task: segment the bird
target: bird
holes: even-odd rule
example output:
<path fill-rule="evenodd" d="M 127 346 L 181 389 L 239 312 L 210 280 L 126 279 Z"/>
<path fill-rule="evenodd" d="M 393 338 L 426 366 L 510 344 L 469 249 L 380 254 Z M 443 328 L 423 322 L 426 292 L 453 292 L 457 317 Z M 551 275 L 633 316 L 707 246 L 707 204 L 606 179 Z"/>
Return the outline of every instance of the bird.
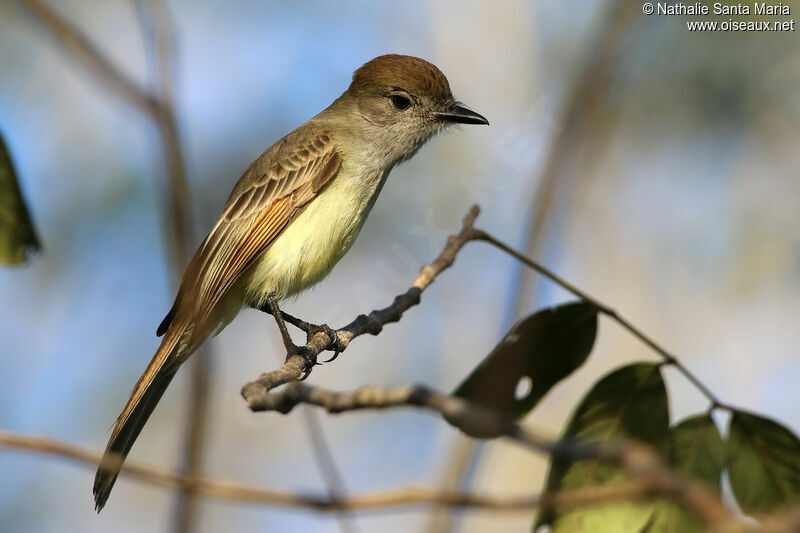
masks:
<path fill-rule="evenodd" d="M 416 57 L 391 54 L 374 58 L 357 69 L 347 90 L 331 105 L 267 149 L 247 169 L 232 190 L 220 216 L 188 264 L 171 308 L 156 331 L 163 339 L 115 423 L 94 481 L 93 492 L 97 513 L 104 507 L 128 453 L 182 363 L 205 341 L 225 327 L 245 306 L 269 311 L 276 319 L 287 351 L 294 347 L 284 325 L 278 303 L 320 282 L 352 246 L 393 167 L 410 158 L 435 134 L 453 124 L 489 124 L 486 118 L 460 104 L 452 94 L 447 78 L 434 64 Z"/>

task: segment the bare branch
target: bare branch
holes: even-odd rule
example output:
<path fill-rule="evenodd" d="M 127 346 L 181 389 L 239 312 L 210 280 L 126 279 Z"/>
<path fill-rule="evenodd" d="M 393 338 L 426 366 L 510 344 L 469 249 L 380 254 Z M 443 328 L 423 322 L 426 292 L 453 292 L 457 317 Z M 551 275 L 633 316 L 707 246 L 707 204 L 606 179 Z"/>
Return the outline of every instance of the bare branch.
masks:
<path fill-rule="evenodd" d="M 318 413 L 308 407 L 301 410 L 308 437 L 319 472 L 325 484 L 327 493 L 331 499 L 340 500 L 346 497 L 346 493 L 344 481 L 335 461 L 326 437 L 318 417 Z M 342 533 L 355 533 L 357 530 L 355 522 L 347 512 L 337 512 L 337 519 Z"/>
<path fill-rule="evenodd" d="M 152 94 L 114 64 L 79 28 L 68 21 L 44 2 L 37 0 L 17 0 L 56 40 L 61 50 L 77 60 L 114 93 L 135 107 L 152 120 L 158 130 L 167 170 L 167 186 L 165 195 L 168 200 L 168 211 L 178 248 L 178 276 L 187 263 L 192 250 L 191 221 L 188 187 L 185 173 L 184 160 L 178 137 L 178 130 L 169 98 L 162 94 L 158 96 Z M 162 81 L 159 88 L 161 93 L 172 86 Z M 159 43 L 159 50 L 168 50 L 165 45 Z M 171 60 L 161 59 L 171 66 Z"/>
<path fill-rule="evenodd" d="M 507 253 L 527 266 L 583 300 L 597 307 L 598 311 L 612 319 L 658 354 L 666 363 L 674 366 L 704 395 L 708 398 L 714 408 L 732 409 L 709 390 L 707 386 L 673 355 L 648 336 L 640 329 L 609 306 L 600 301 L 545 267 L 529 258 L 486 232 L 476 229 L 474 239 L 486 242 Z"/>
<path fill-rule="evenodd" d="M 338 344 L 325 331 L 317 331 L 299 352 L 289 356 L 283 366 L 275 370 L 262 374 L 256 381 L 246 384 L 241 390 L 242 395 L 251 407 L 258 405 L 266 393 L 278 386 L 298 380 L 311 369 L 308 365 L 308 361 L 314 361 L 319 354 L 337 344 L 341 350 L 345 349 L 354 338 L 366 334 L 378 335 L 386 324 L 399 321 L 405 311 L 419 303 L 421 294 L 435 279 L 440 273 L 452 265 L 457 254 L 466 243 L 476 238 L 476 230 L 472 227 L 480 211 L 477 205 L 473 205 L 464 218 L 462 229 L 458 234 L 450 236 L 445 247 L 434 261 L 422 267 L 408 290 L 395 298 L 392 304 L 386 308 L 375 310 L 367 315 L 360 315 L 348 325 L 336 330 Z"/>
<path fill-rule="evenodd" d="M 396 297 L 393 303 L 385 308 L 373 311 L 368 315 L 360 315 L 348 325 L 337 330 L 338 344 L 345 349 L 353 339 L 366 333 L 377 335 L 387 323 L 399 321 L 405 311 L 419 303 L 421 293 L 440 273 L 453 264 L 456 256 L 466 243 L 475 240 L 480 240 L 491 244 L 595 307 L 601 312 L 619 324 L 657 353 L 668 364 L 676 366 L 712 403 L 712 407 L 730 409 L 728 405 L 722 402 L 686 367 L 674 356 L 613 309 L 550 270 L 536 262 L 484 231 L 473 227 L 480 210 L 475 204 L 470 209 L 464 219 L 461 231 L 449 237 L 445 248 L 433 262 L 422 267 L 417 277 L 406 292 Z M 242 395 L 252 407 L 260 402 L 264 394 L 281 385 L 298 380 L 308 371 L 307 360 L 313 360 L 324 350 L 332 349 L 335 341 L 325 332 L 317 331 L 299 353 L 288 357 L 284 365 L 278 369 L 262 374 L 257 381 L 246 384 L 242 390 Z"/>
<path fill-rule="evenodd" d="M 576 506 L 595 504 L 618 499 L 636 499 L 650 491 L 642 482 L 632 482 L 608 488 L 583 489 L 544 496 L 492 496 L 443 491 L 422 487 L 409 486 L 393 490 L 355 495 L 347 498 L 329 497 L 306 493 L 294 493 L 260 488 L 228 480 L 203 477 L 192 478 L 175 472 L 145 465 L 129 460 L 123 466 L 122 474 L 156 486 L 183 491 L 190 489 L 198 494 L 219 500 L 244 503 L 254 503 L 272 506 L 322 512 L 340 512 L 389 511 L 395 509 L 424 506 L 448 507 L 497 512 L 529 512 L 539 507 Z M 94 450 L 46 437 L 33 436 L 0 431 L 0 447 L 49 455 L 73 460 L 93 469 L 103 454 Z"/>
<path fill-rule="evenodd" d="M 545 438 L 522 427 L 506 415 L 492 411 L 454 396 L 447 396 L 420 385 L 390 389 L 365 386 L 353 392 L 336 392 L 299 383 L 291 383 L 281 390 L 263 395 L 258 402 L 251 402 L 250 407 L 255 411 L 275 411 L 286 414 L 299 404 L 317 405 L 332 413 L 366 409 L 385 409 L 403 407 L 418 407 L 438 412 L 451 424 L 471 436 L 483 437 L 501 435 L 535 451 L 548 454 L 553 458 L 570 461 L 592 459 L 604 461 L 624 468 L 639 485 L 639 498 L 649 499 L 660 496 L 672 498 L 693 511 L 708 524 L 714 525 L 738 523 L 737 515 L 725 506 L 715 494 L 705 486 L 685 479 L 673 472 L 664 462 L 656 451 L 645 445 L 631 442 L 604 442 L 584 444 L 573 441 L 556 441 Z"/>
<path fill-rule="evenodd" d="M 574 460 L 582 458 L 599 459 L 622 466 L 637 479 L 645 479 L 654 486 L 657 494 L 670 496 L 692 509 L 710 524 L 733 524 L 735 515 L 722 504 L 715 494 L 704 487 L 680 478 L 663 463 L 657 453 L 640 445 L 607 443 L 584 445 L 567 442 L 554 442 L 528 432 L 509 418 L 456 398 L 444 396 L 421 386 L 392 389 L 362 388 L 352 393 L 337 393 L 295 383 L 307 370 L 305 357 L 317 355 L 332 346 L 334 341 L 328 333 L 317 331 L 303 348 L 305 354 L 290 356 L 281 368 L 261 375 L 258 381 L 243 386 L 242 393 L 252 411 L 275 411 L 287 413 L 300 403 L 320 406 L 333 413 L 361 409 L 381 409 L 404 406 L 417 406 L 437 411 L 452 424 L 472 437 L 489 438 L 501 435 L 541 452 L 549 453 L 554 457 Z M 613 319 L 662 356 L 667 363 L 677 365 L 712 401 L 715 407 L 725 407 L 673 356 L 610 308 L 554 273 L 516 251 L 473 225 L 479 211 L 474 205 L 465 218 L 460 232 L 448 238 L 447 244 L 437 259 L 423 267 L 409 290 L 397 297 L 389 307 L 358 317 L 347 326 L 335 331 L 339 345 L 346 347 L 352 339 L 365 333 L 377 335 L 385 324 L 398 321 L 406 310 L 419 302 L 421 292 L 444 270 L 452 264 L 457 254 L 466 243 L 472 240 L 482 240 L 509 254 L 591 304 Z M 291 383 L 279 393 L 269 392 L 274 388 L 287 383 Z"/>
<path fill-rule="evenodd" d="M 614 117 L 606 111 L 608 90 L 615 66 L 619 61 L 620 44 L 635 26 L 636 16 L 641 8 L 637 3 L 630 0 L 618 0 L 608 3 L 601 21 L 596 26 L 597 32 L 587 48 L 588 52 L 583 64 L 570 87 L 556 120 L 559 126 L 551 140 L 538 181 L 534 206 L 529 211 L 525 242 L 525 254 L 534 257 L 544 244 L 550 219 L 555 205 L 558 192 L 570 186 L 581 173 L 581 169 L 590 168 L 592 161 L 602 149 L 609 136 L 606 132 L 610 129 Z M 521 270 L 513 281 L 516 297 L 511 310 L 514 319 L 527 310 L 536 291 L 535 280 L 527 271 Z"/>
<path fill-rule="evenodd" d="M 157 104 L 153 96 L 143 89 L 127 75 L 122 72 L 117 66 L 90 41 L 86 35 L 40 0 L 18 0 L 22 5 L 55 37 L 66 51 L 88 68 L 90 72 L 113 91 L 145 113 L 152 114 Z"/>

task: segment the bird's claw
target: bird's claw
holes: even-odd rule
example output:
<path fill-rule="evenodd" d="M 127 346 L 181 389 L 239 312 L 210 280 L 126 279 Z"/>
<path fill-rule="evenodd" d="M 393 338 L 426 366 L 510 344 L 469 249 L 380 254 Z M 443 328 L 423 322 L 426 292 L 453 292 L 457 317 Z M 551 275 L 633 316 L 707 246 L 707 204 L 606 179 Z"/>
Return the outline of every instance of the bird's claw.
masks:
<path fill-rule="evenodd" d="M 316 356 L 314 356 L 301 349 L 297 353 L 303 357 L 305 361 L 305 363 L 302 376 L 300 377 L 298 381 L 305 381 L 310 374 L 314 366 L 317 366 L 321 364 L 317 360 Z"/>
<path fill-rule="evenodd" d="M 326 363 L 334 361 L 345 348 L 341 342 L 337 331 L 325 324 L 321 325 L 309 325 L 309 329 L 307 331 L 307 341 L 310 341 L 319 332 L 325 333 L 331 340 L 328 349 L 332 349 L 334 353 L 332 357 L 322 362 Z"/>

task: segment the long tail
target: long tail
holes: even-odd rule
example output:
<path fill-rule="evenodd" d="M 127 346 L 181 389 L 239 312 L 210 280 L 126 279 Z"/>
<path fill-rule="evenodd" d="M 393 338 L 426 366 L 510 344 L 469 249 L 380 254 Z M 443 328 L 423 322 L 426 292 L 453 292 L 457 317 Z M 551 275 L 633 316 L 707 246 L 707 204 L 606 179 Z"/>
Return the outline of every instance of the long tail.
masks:
<path fill-rule="evenodd" d="M 137 383 L 124 409 L 118 418 L 96 474 L 93 491 L 97 513 L 103 508 L 125 460 L 133 444 L 155 408 L 179 367 L 188 354 L 183 353 L 187 348 L 181 343 L 182 329 L 174 326 L 167 333 L 147 368 Z"/>

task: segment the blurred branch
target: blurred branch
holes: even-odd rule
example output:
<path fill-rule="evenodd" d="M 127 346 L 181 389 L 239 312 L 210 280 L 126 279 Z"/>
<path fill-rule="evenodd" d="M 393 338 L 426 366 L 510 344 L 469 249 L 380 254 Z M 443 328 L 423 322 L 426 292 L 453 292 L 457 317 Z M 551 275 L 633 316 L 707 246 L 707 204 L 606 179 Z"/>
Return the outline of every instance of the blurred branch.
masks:
<path fill-rule="evenodd" d="M 519 425 L 509 416 L 453 396 L 447 396 L 420 385 L 389 389 L 366 386 L 354 392 L 336 392 L 291 382 L 279 392 L 269 392 L 273 388 L 297 379 L 305 369 L 305 359 L 295 366 L 264 374 L 259 381 L 245 386 L 242 390 L 251 410 L 287 413 L 300 404 L 319 406 L 332 413 L 365 409 L 385 409 L 401 407 L 421 407 L 441 414 L 451 425 L 476 438 L 504 437 L 532 450 L 560 460 L 598 460 L 621 467 L 629 474 L 630 481 L 617 485 L 548 493 L 536 498 L 487 498 L 459 492 L 411 488 L 344 498 L 304 495 L 259 489 L 226 481 L 184 475 L 143 466 L 129 462 L 123 471 L 155 484 L 217 498 L 327 511 L 350 511 L 425 504 L 430 505 L 505 510 L 586 505 L 619 499 L 634 500 L 667 497 L 690 509 L 707 523 L 712 531 L 745 531 L 740 517 L 722 503 L 715 493 L 703 485 L 685 479 L 670 468 L 653 448 L 633 442 L 598 442 L 585 444 L 569 440 L 556 441 L 539 435 Z M 378 334 L 385 324 L 399 320 L 405 310 L 419 302 L 421 292 L 435 280 L 436 276 L 454 263 L 457 254 L 468 241 L 481 240 L 493 245 L 595 306 L 661 355 L 667 364 L 681 365 L 675 358 L 614 311 L 565 280 L 473 225 L 479 213 L 478 206 L 472 206 L 464 218 L 461 232 L 449 237 L 443 250 L 433 262 L 424 266 L 408 291 L 397 297 L 391 306 L 357 318 L 349 325 L 332 333 L 344 348 L 354 338 L 365 333 Z M 0 446 L 44 452 L 95 464 L 100 460 L 100 453 L 50 439 L 0 432 Z M 772 531 L 792 531 L 800 516 L 796 509 L 784 514 L 767 517 Z M 315 331 L 304 348 L 316 354 L 335 345 L 327 332 Z"/>
<path fill-rule="evenodd" d="M 470 435 L 494 435 L 503 436 L 535 451 L 548 454 L 551 458 L 570 461 L 591 459 L 603 461 L 625 469 L 636 485 L 636 490 L 625 494 L 628 499 L 651 499 L 661 496 L 669 497 L 690 509 L 706 522 L 721 531 L 730 531 L 730 527 L 739 523 L 739 517 L 724 505 L 712 490 L 701 484 L 684 479 L 669 468 L 654 449 L 641 444 L 630 442 L 605 442 L 582 444 L 575 441 L 553 441 L 527 430 L 502 413 L 492 411 L 454 396 L 447 396 L 420 385 L 390 389 L 365 386 L 353 392 L 335 392 L 299 383 L 291 383 L 280 391 L 266 394 L 250 404 L 253 411 L 275 411 L 286 414 L 299 404 L 315 405 L 334 413 L 365 409 L 384 409 L 402 407 L 419 407 L 438 412 L 451 424 Z"/>
<path fill-rule="evenodd" d="M 174 98 L 174 82 L 177 76 L 175 61 L 175 38 L 171 16 L 163 0 L 134 0 L 134 2 L 144 38 L 145 45 L 148 49 L 147 55 L 151 71 L 150 78 L 161 101 L 171 106 Z"/>
<path fill-rule="evenodd" d="M 584 489 L 539 497 L 533 496 L 528 497 L 506 496 L 500 497 L 441 491 L 422 487 L 408 487 L 353 496 L 347 498 L 325 497 L 314 494 L 279 491 L 260 488 L 227 480 L 202 477 L 192 478 L 176 472 L 145 465 L 131 460 L 124 462 L 122 474 L 156 486 L 182 491 L 191 490 L 202 496 L 226 501 L 263 504 L 271 506 L 312 510 L 320 512 L 361 511 L 387 511 L 395 508 L 415 506 L 457 507 L 483 511 L 526 512 L 542 507 L 587 505 L 611 500 L 633 498 L 646 494 L 644 484 L 637 482 L 601 489 Z M 100 461 L 102 454 L 97 451 L 47 437 L 34 436 L 0 431 L 0 448 L 33 452 L 73 460 L 92 468 Z"/>
<path fill-rule="evenodd" d="M 174 58 L 175 38 L 170 14 L 163 0 L 134 0 L 146 43 L 151 49 L 148 55 L 151 59 L 152 79 L 156 81 L 155 88 L 166 108 L 170 109 L 174 96 L 175 63 Z M 188 417 L 183 446 L 185 451 L 182 471 L 195 476 L 201 471 L 204 450 L 209 391 L 209 379 L 212 361 L 206 352 L 191 362 L 192 380 L 188 405 L 193 406 Z M 318 419 L 312 411 L 306 410 L 303 415 L 315 461 L 331 498 L 340 500 L 344 495 L 344 484 L 338 471 Z M 197 516 L 196 503 L 190 492 L 179 492 L 174 518 L 173 530 L 177 533 L 186 533 L 193 530 L 193 519 Z M 338 519 L 342 533 L 353 533 L 356 528 L 345 512 L 338 512 Z"/>
<path fill-rule="evenodd" d="M 161 135 L 168 175 L 174 178 L 170 190 L 173 207 L 178 208 L 179 198 L 190 198 L 185 173 L 184 158 L 181 150 L 173 108 L 175 77 L 175 40 L 172 20 L 166 6 L 162 0 L 135 0 L 145 42 L 149 44 L 152 69 L 161 110 L 155 117 Z M 209 409 L 211 358 L 208 348 L 197 352 L 189 364 L 191 377 L 187 401 L 189 411 L 183 436 L 181 471 L 195 478 L 202 471 L 206 440 L 205 436 Z M 189 533 L 195 529 L 195 522 L 199 514 L 197 510 L 198 502 L 190 490 L 179 492 L 175 505 L 172 530 L 178 533 Z M 178 277 L 191 258 L 193 239 L 188 231 L 191 227 L 191 218 L 186 205 L 186 210 L 180 209 L 175 213 L 185 213 L 187 219 L 180 224 L 186 227 L 175 227 L 176 234 L 187 229 L 184 239 L 178 238 L 179 258 Z M 178 222 L 183 217 L 176 214 L 174 222 Z"/>
<path fill-rule="evenodd" d="M 221 500 L 255 503 L 273 506 L 316 510 L 324 512 L 381 510 L 416 505 L 453 506 L 487 510 L 508 511 L 527 511 L 537 508 L 540 503 L 537 497 L 497 497 L 452 493 L 444 493 L 421 487 L 411 487 L 344 498 L 302 493 L 296 493 L 259 488 L 227 480 L 202 477 L 193 478 L 177 472 L 145 465 L 128 459 L 123 465 L 122 474 L 146 483 L 180 491 L 191 490 L 200 495 Z M 75 460 L 91 468 L 95 467 L 103 457 L 101 452 L 47 437 L 35 436 L 0 431 L 0 448 L 28 451 Z"/>
<path fill-rule="evenodd" d="M 309 439 L 319 472 L 326 486 L 328 496 L 333 500 L 345 500 L 345 489 L 344 482 L 340 473 L 336 466 L 333 455 L 328 444 L 326 437 L 316 413 L 310 409 L 303 409 L 302 413 Z M 337 516 L 340 529 L 344 533 L 353 533 L 357 530 L 353 521 L 346 511 L 338 511 Z"/>
<path fill-rule="evenodd" d="M 586 165 L 599 151 L 599 147 L 608 136 L 602 135 L 600 129 L 608 126 L 609 117 L 602 118 L 611 73 L 620 48 L 620 43 L 626 35 L 636 14 L 641 10 L 641 3 L 631 0 L 615 0 L 598 23 L 596 36 L 587 47 L 589 53 L 563 104 L 562 110 L 557 120 L 560 126 L 550 145 L 539 179 L 535 203 L 530 212 L 525 241 L 525 255 L 537 256 L 546 233 L 558 188 L 569 184 L 578 173 L 581 165 Z M 512 308 L 513 317 L 518 317 L 528 308 L 535 290 L 535 278 L 526 270 L 521 270 L 514 285 L 517 289 L 513 291 L 517 296 Z"/>
<path fill-rule="evenodd" d="M 174 98 L 174 37 L 168 11 L 160 0 L 142 0 L 137 5 L 147 43 L 152 42 L 155 79 L 155 93 L 143 87 L 120 69 L 80 30 L 40 0 L 18 0 L 57 41 L 63 50 L 80 62 L 112 91 L 135 107 L 151 120 L 157 130 L 166 172 L 166 179 L 163 189 L 165 219 L 169 221 L 176 252 L 166 254 L 173 257 L 171 273 L 173 284 L 177 284 L 192 254 L 194 242 L 189 187 L 173 104 Z M 206 346 L 196 353 L 191 364 L 192 379 L 188 402 L 190 406 L 184 445 L 183 470 L 193 477 L 202 469 L 210 382 L 210 353 Z M 190 490 L 178 499 L 174 531 L 187 532 L 193 530 L 191 518 L 196 515 Z"/>
<path fill-rule="evenodd" d="M 464 490 L 471 485 L 477 473 L 487 442 L 480 440 L 470 439 L 462 435 L 458 435 L 455 443 L 451 445 L 444 460 L 447 463 L 442 472 L 439 486 L 442 491 L 451 491 Z M 431 514 L 424 530 L 430 533 L 446 533 L 458 530 L 459 524 L 458 517 L 452 508 L 441 508 Z"/>
<path fill-rule="evenodd" d="M 90 41 L 84 33 L 63 18 L 44 3 L 38 0 L 18 0 L 20 4 L 42 24 L 68 53 L 83 64 L 94 75 L 112 91 L 147 114 L 152 114 L 155 107 L 159 105 L 152 96 L 122 71 Z"/>
<path fill-rule="evenodd" d="M 544 245 L 559 188 L 567 187 L 580 172 L 581 167 L 586 168 L 596 155 L 601 152 L 603 143 L 610 137 L 602 132 L 609 129 L 611 120 L 605 106 L 610 75 L 618 58 L 619 44 L 627 33 L 635 14 L 640 10 L 640 4 L 632 0 L 613 0 L 597 22 L 597 29 L 586 46 L 587 56 L 570 86 L 556 120 L 559 127 L 555 129 L 538 180 L 534 202 L 529 212 L 525 240 L 525 253 L 529 256 L 537 256 Z M 451 473 L 442 483 L 443 488 L 465 490 L 471 486 L 472 479 L 482 458 L 483 442 L 469 441 L 459 446 L 458 453 L 452 454 L 451 464 L 446 470 Z M 536 279 L 528 269 L 516 269 L 514 273 L 512 294 L 503 328 L 507 327 L 527 311 L 536 293 Z M 429 533 L 442 533 L 456 530 L 455 518 L 444 512 L 433 517 L 428 529 Z"/>
<path fill-rule="evenodd" d="M 180 491 L 192 490 L 199 495 L 224 501 L 324 512 L 342 512 L 389 511 L 393 509 L 423 506 L 466 509 L 491 512 L 529 512 L 538 508 L 561 508 L 586 506 L 621 500 L 652 500 L 661 495 L 685 502 L 715 527 L 710 530 L 722 532 L 749 531 L 738 517 L 728 509 L 704 486 L 686 481 L 670 472 L 650 448 L 638 444 L 626 443 L 579 445 L 573 442 L 560 442 L 544 439 L 514 424 L 509 424 L 509 437 L 526 446 L 538 450 L 549 450 L 554 456 L 577 459 L 597 458 L 621 465 L 634 475 L 634 479 L 611 486 L 582 488 L 549 493 L 538 496 L 491 496 L 413 486 L 340 498 L 266 489 L 228 480 L 203 477 L 192 478 L 176 472 L 145 465 L 131 460 L 124 462 L 122 474 L 152 485 Z M 300 400 L 290 399 L 284 406 L 294 403 L 304 403 L 303 398 L 339 413 L 347 407 L 367 408 L 367 403 L 379 404 L 383 408 L 416 405 L 423 400 L 431 404 L 436 411 L 461 414 L 478 413 L 473 406 L 457 405 L 464 400 L 443 396 L 420 387 L 387 390 L 363 389 L 354 393 L 337 393 L 315 389 L 299 384 L 291 384 L 283 394 L 291 394 Z M 51 438 L 9 432 L 0 430 L 0 448 L 31 452 L 75 461 L 93 469 L 101 459 L 102 452 Z M 800 505 L 771 515 L 758 517 L 761 525 L 758 531 L 780 533 L 796 532 L 800 527 Z M 496 421 L 492 420 L 488 429 L 497 429 Z M 497 419 L 494 413 L 483 412 L 490 417 Z M 426 400 L 422 393 L 433 395 Z"/>
<path fill-rule="evenodd" d="M 61 49 L 82 64 L 112 92 L 135 107 L 152 120 L 159 134 L 167 171 L 166 196 L 168 200 L 168 211 L 178 250 L 178 271 L 182 271 L 192 252 L 191 221 L 188 186 L 178 132 L 170 98 L 165 98 L 162 90 L 157 96 L 149 91 L 120 69 L 78 28 L 69 22 L 45 3 L 39 0 L 17 0 L 56 40 Z M 163 82 L 161 87 L 170 87 Z"/>

